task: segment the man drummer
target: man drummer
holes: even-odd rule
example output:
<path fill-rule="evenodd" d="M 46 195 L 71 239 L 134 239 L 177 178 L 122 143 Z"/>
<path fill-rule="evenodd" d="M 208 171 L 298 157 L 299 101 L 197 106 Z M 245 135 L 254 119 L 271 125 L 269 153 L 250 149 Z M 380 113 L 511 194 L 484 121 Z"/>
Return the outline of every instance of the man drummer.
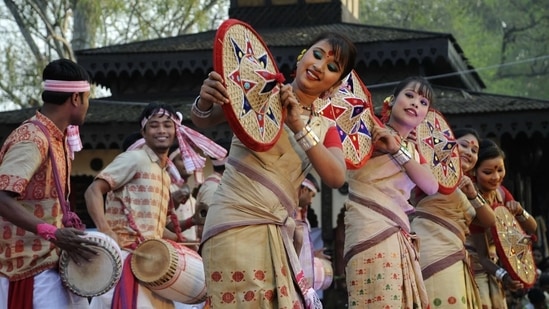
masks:
<path fill-rule="evenodd" d="M 43 71 L 44 87 L 42 94 L 43 105 L 32 118 L 22 124 L 8 136 L 0 152 L 0 229 L 2 233 L 0 240 L 0 308 L 88 308 L 88 299 L 76 295 L 64 288 L 57 270 L 60 249 L 65 251 L 77 263 L 85 263 L 95 257 L 95 252 L 85 245 L 92 245 L 96 243 L 80 237 L 84 232 L 64 227 L 60 199 L 65 199 L 68 192 L 57 192 L 52 161 L 58 167 L 57 176 L 62 188 L 68 191 L 71 166 L 71 150 L 67 140 L 67 128 L 71 125 L 82 125 L 88 109 L 90 92 L 89 75 L 82 67 L 68 59 L 61 59 L 50 62 Z M 52 152 L 48 155 L 49 147 Z"/>
<path fill-rule="evenodd" d="M 108 292 L 92 299 L 90 308 L 112 308 L 129 308 L 134 308 L 131 303 L 140 308 L 174 308 L 173 301 L 162 298 L 137 282 L 129 266 L 130 254 L 144 239 L 160 239 L 164 235 L 170 196 L 170 176 L 167 170 L 168 162 L 168 151 L 173 144 L 177 125 L 180 121 L 173 107 L 167 104 L 150 103 L 143 111 L 139 119 L 143 139 L 136 142 L 125 152 L 117 156 L 105 169 L 100 172 L 86 191 L 85 198 L 89 213 L 98 230 L 114 238 L 123 250 L 122 257 L 125 261 L 122 273 L 122 277 L 116 287 Z M 106 201 L 103 200 L 103 194 L 107 194 Z"/>
<path fill-rule="evenodd" d="M 225 165 L 228 159 L 228 155 L 225 158 L 217 159 L 210 157 L 213 169 L 213 172 L 205 178 L 204 183 L 199 187 L 196 198 L 196 202 L 201 211 L 201 216 L 204 217 L 207 212 L 208 205 L 212 203 L 213 196 L 219 185 L 221 181 L 221 178 L 225 170 Z M 228 153 L 230 146 L 230 139 L 217 139 L 216 143 L 226 149 Z M 202 231 L 203 225 L 199 225 L 197 228 L 197 238 L 201 239 L 202 235 Z"/>

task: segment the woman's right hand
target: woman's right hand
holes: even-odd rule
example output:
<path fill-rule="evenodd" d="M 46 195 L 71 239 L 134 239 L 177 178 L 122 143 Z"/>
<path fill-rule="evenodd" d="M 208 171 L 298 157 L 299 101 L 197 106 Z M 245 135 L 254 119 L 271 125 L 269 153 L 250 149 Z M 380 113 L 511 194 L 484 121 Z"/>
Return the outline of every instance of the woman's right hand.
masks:
<path fill-rule="evenodd" d="M 378 125 L 379 124 L 375 123 L 372 129 L 372 141 L 374 146 L 376 150 L 383 153 L 387 153 L 394 154 L 400 149 L 401 145 L 400 137 L 395 133 L 386 127 Z"/>
<path fill-rule="evenodd" d="M 523 283 L 517 280 L 512 279 L 510 275 L 508 274 L 506 274 L 503 278 L 503 284 L 507 290 L 514 291 L 519 290 L 524 288 L 524 287 Z"/>
<path fill-rule="evenodd" d="M 470 200 L 474 199 L 477 195 L 477 191 L 472 181 L 469 176 L 463 175 L 462 176 L 458 185 L 461 190 L 467 197 Z"/>
<path fill-rule="evenodd" d="M 201 110 L 207 110 L 212 108 L 213 104 L 217 104 L 221 105 L 230 103 L 229 95 L 226 88 L 223 83 L 223 79 L 221 75 L 214 71 L 212 71 L 204 81 L 201 87 L 200 94 L 200 99 L 197 103 L 197 107 Z"/>

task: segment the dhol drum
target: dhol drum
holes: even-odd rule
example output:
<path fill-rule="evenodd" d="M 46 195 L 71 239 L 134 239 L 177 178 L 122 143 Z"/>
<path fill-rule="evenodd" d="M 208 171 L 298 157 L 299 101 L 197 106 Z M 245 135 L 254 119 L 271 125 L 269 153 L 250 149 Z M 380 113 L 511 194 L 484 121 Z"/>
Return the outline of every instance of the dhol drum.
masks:
<path fill-rule="evenodd" d="M 330 287 L 332 283 L 333 279 L 333 269 L 330 261 L 323 258 L 314 257 L 314 277 L 313 290 L 324 290 Z"/>
<path fill-rule="evenodd" d="M 78 265 L 73 261 L 65 251 L 62 251 L 59 262 L 59 271 L 63 284 L 72 292 L 83 297 L 91 297 L 98 296 L 107 292 L 117 283 L 120 278 L 122 269 L 121 255 L 121 251 L 117 243 L 110 237 L 100 232 L 92 231 L 81 237 L 98 242 L 98 246 L 93 246 L 93 249 L 97 251 L 98 255 L 89 262 Z"/>
<path fill-rule="evenodd" d="M 145 286 L 160 296 L 178 302 L 186 304 L 195 304 L 204 301 L 206 296 L 205 274 L 201 257 L 194 251 L 182 245 L 172 241 L 161 239 L 149 239 L 141 243 L 132 254 L 131 259 L 131 269 L 136 278 Z"/>

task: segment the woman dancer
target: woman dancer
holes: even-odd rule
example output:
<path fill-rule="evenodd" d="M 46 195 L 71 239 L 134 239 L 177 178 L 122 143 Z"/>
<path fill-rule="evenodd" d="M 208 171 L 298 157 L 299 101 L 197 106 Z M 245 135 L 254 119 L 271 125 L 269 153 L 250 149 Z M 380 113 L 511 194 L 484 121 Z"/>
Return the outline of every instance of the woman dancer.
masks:
<path fill-rule="evenodd" d="M 523 288 L 522 283 L 511 278 L 506 270 L 497 264 L 498 258 L 494 241 L 490 230 L 473 225 L 471 227 L 471 234 L 467 240 L 467 248 L 471 255 L 475 276 L 475 280 L 478 285 L 482 304 L 482 308 L 495 309 L 507 308 L 505 293 L 505 289 L 514 290 Z M 506 173 L 504 160 L 505 156 L 502 150 L 492 140 L 483 140 L 480 144 L 478 159 L 474 169 L 476 183 L 478 190 L 493 210 L 498 206 L 506 206 L 515 217 L 526 233 L 531 234 L 536 232 L 537 224 L 534 218 L 515 200 L 511 194 L 502 184 Z"/>
<path fill-rule="evenodd" d="M 345 241 L 344 258 L 346 262 L 346 277 L 349 299 L 349 308 L 427 308 L 427 299 L 421 276 L 416 249 L 413 243 L 407 214 L 414 209 L 408 202 L 411 190 L 416 186 L 428 194 L 435 194 L 438 189 L 438 182 L 411 142 L 407 141 L 407 136 L 425 117 L 433 99 L 433 91 L 428 81 L 420 77 L 412 77 L 402 81 L 396 88 L 392 97 L 384 102 L 390 111 L 390 116 L 384 127 L 375 126 L 372 133 L 374 149 L 374 154 L 362 168 L 349 172 L 349 199 L 346 203 L 345 224 Z"/>
<path fill-rule="evenodd" d="M 235 136 L 232 141 L 230 152 L 221 183 L 209 208 L 204 229 L 201 250 L 206 273 L 209 302 L 213 308 L 297 308 L 310 307 L 314 292 L 303 278 L 296 252 L 292 244 L 292 232 L 295 226 L 293 218 L 298 202 L 298 190 L 308 172 L 313 166 L 324 183 L 334 188 L 340 187 L 345 181 L 345 165 L 340 139 L 334 126 L 317 114 L 314 103 L 323 93 L 336 89 L 343 79 L 353 68 L 356 55 L 355 46 L 345 37 L 335 33 L 328 33 L 316 38 L 297 63 L 295 80 L 290 84 L 284 85 L 280 91 L 281 103 L 288 112 L 280 138 L 272 148 L 264 152 L 257 152 L 248 148 Z M 206 127 L 217 124 L 225 120 L 221 105 L 231 102 L 221 76 L 212 71 L 202 85 L 201 92 L 192 109 L 192 120 L 198 127 Z"/>
<path fill-rule="evenodd" d="M 421 239 L 420 254 L 420 263 L 425 286 L 431 307 L 458 308 L 466 309 L 481 308 L 480 297 L 469 264 L 469 259 L 465 246 L 466 237 L 469 233 L 469 225 L 472 221 L 485 228 L 492 226 L 495 222 L 495 216 L 492 209 L 479 195 L 471 179 L 467 174 L 472 170 L 478 159 L 479 143 L 478 133 L 472 129 L 458 129 L 453 132 L 457 142 L 463 176 L 460 181 L 458 189 L 448 195 L 439 193 L 429 196 L 420 196 L 413 219 L 411 223 L 412 229 Z"/>

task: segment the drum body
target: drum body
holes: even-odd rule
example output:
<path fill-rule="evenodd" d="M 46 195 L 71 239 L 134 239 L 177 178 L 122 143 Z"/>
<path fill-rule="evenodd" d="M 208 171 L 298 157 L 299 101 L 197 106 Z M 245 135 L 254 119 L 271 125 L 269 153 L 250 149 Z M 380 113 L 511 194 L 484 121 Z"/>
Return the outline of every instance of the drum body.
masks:
<path fill-rule="evenodd" d="M 121 254 L 121 250 L 115 241 L 107 235 L 100 232 L 88 232 L 83 237 L 98 243 L 98 245 L 92 248 L 97 251 L 98 255 L 89 262 L 77 265 L 64 250 L 61 254 L 59 264 L 59 271 L 63 284 L 72 292 L 83 297 L 92 297 L 104 294 L 108 291 L 117 283 L 120 278 L 122 269 Z"/>
<path fill-rule="evenodd" d="M 131 269 L 136 278 L 145 286 L 157 294 L 167 299 L 186 304 L 195 304 L 204 301 L 206 296 L 205 274 L 201 257 L 194 251 L 185 246 L 168 240 L 158 239 L 149 239 L 140 244 L 131 256 Z"/>
<path fill-rule="evenodd" d="M 322 258 L 314 257 L 314 277 L 313 290 L 324 290 L 330 287 L 333 280 L 333 269 L 330 261 Z"/>

